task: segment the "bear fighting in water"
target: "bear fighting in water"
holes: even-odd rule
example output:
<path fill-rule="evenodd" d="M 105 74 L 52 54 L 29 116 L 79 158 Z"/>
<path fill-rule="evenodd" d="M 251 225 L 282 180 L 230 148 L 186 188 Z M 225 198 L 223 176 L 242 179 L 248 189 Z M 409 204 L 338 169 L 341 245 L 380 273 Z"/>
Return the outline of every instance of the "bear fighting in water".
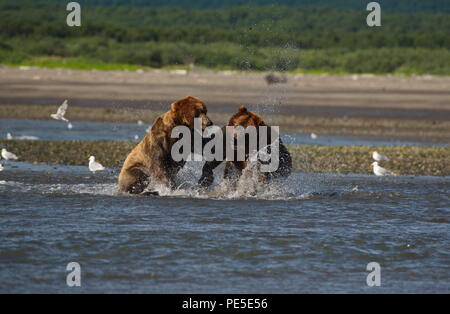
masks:
<path fill-rule="evenodd" d="M 236 127 L 240 126 L 244 128 L 251 127 L 256 127 L 257 132 L 256 137 L 257 142 L 255 147 L 259 147 L 259 142 L 263 140 L 264 143 L 275 144 L 272 140 L 272 130 L 259 115 L 247 110 L 246 106 L 241 106 L 236 114 L 231 117 L 228 124 L 229 127 Z M 287 177 L 291 174 L 292 168 L 292 158 L 289 152 L 277 134 L 276 139 L 278 142 L 279 151 L 277 155 L 278 161 L 278 166 L 275 171 L 259 173 L 260 181 L 265 182 L 278 178 Z M 242 174 L 243 170 L 249 166 L 250 156 L 250 150 L 248 136 L 245 142 L 245 160 L 239 162 L 237 157 L 237 151 L 234 152 L 234 161 L 226 161 L 224 179 L 238 179 Z M 226 148 L 227 144 L 224 136 L 223 147 L 223 152 L 224 156 L 221 160 L 207 161 L 204 166 L 202 171 L 202 175 L 198 183 L 204 187 L 210 186 L 214 180 L 213 170 L 219 166 L 226 158 Z M 268 132 L 264 135 L 268 138 L 261 138 L 259 127 L 267 126 Z M 271 145 L 269 145 L 266 152 L 270 155 Z M 259 159 L 258 163 L 267 163 L 267 161 L 263 161 Z M 226 126 L 221 130 L 226 134 Z M 235 146 L 237 144 L 235 138 Z"/>
<path fill-rule="evenodd" d="M 172 146 L 178 140 L 171 137 L 172 130 L 178 126 L 186 126 L 194 133 L 194 119 L 197 118 L 201 119 L 203 130 L 212 124 L 211 120 L 208 118 L 206 105 L 199 99 L 191 96 L 178 100 L 172 104 L 170 110 L 157 118 L 154 122 L 150 131 L 136 147 L 130 152 L 125 161 L 119 177 L 119 181 L 118 188 L 119 192 L 127 192 L 133 194 L 140 194 L 149 186 L 162 185 L 171 188 L 175 188 L 175 177 L 178 172 L 184 165 L 185 161 L 175 162 L 171 155 Z"/>

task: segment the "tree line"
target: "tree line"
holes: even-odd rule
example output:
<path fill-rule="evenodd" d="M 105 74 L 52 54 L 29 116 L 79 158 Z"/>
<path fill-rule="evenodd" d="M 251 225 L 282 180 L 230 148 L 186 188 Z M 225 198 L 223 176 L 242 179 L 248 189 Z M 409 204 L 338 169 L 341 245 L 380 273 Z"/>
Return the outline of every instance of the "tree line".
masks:
<path fill-rule="evenodd" d="M 199 65 L 216 68 L 294 71 L 300 69 L 311 71 L 393 73 L 392 72 L 450 74 L 450 42 L 447 37 L 450 32 L 450 14 L 406 13 L 383 13 L 383 26 L 379 28 L 368 28 L 364 21 L 368 12 L 320 7 L 293 8 L 284 6 L 228 7 L 220 9 L 190 9 L 155 7 L 111 6 L 96 6 L 95 1 L 82 11 L 82 27 L 69 27 L 65 25 L 66 17 L 65 2 L 0 0 L 0 63 L 15 64 L 38 57 L 77 58 L 106 63 L 118 63 L 160 67 L 186 64 L 193 60 Z M 108 0 L 101 3 L 114 3 Z"/>
<path fill-rule="evenodd" d="M 59 38 L 98 36 L 110 38 L 122 42 L 142 42 L 146 41 L 200 43 L 225 42 L 246 45 L 253 45 L 262 47 L 287 45 L 302 49 L 339 48 L 374 48 L 393 47 L 450 48 L 448 37 L 450 30 L 450 14 L 383 14 L 383 28 L 368 28 L 365 22 L 366 12 L 350 11 L 343 12 L 327 8 L 309 8 L 301 10 L 284 7 L 256 7 L 228 8 L 217 10 L 195 10 L 156 8 L 110 7 L 92 7 L 83 11 L 83 27 L 77 28 L 65 27 L 66 10 L 62 4 L 53 4 L 39 5 L 35 2 L 22 2 L 5 1 L 0 6 L 0 36 L 6 37 L 23 36 L 47 36 Z"/>
<path fill-rule="evenodd" d="M 100 0 L 77 0 L 81 5 L 98 6 L 98 5 L 109 6 L 155 7 L 171 7 L 201 9 L 217 9 L 229 7 L 244 6 L 266 6 L 271 5 L 296 7 L 301 8 L 314 6 L 327 7 L 339 9 L 345 9 L 364 10 L 366 5 L 371 1 L 357 0 L 193 0 Z M 386 12 L 403 12 L 407 13 L 420 12 L 443 13 L 450 13 L 450 3 L 446 0 L 385 0 L 376 0 Z M 37 0 L 41 2 L 55 2 L 61 0 Z"/>

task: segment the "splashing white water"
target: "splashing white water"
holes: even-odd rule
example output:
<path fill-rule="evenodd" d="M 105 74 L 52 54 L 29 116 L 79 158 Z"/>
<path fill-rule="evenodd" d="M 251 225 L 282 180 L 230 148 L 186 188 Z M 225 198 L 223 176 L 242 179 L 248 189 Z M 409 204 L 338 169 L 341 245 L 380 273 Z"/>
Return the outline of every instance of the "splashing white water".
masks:
<path fill-rule="evenodd" d="M 371 197 L 371 192 L 364 191 L 354 184 L 349 186 L 336 183 L 336 176 L 328 175 L 293 173 L 290 177 L 272 181 L 271 183 L 261 183 L 257 163 L 251 164 L 237 181 L 224 180 L 223 176 L 225 163 L 214 169 L 215 179 L 212 186 L 208 189 L 204 189 L 197 185 L 202 172 L 203 162 L 191 162 L 187 163 L 185 167 L 180 171 L 177 180 L 177 188 L 173 190 L 162 186 L 154 187 L 153 191 L 157 191 L 160 196 L 145 196 L 151 198 L 156 197 L 225 200 L 307 200 L 322 199 L 331 197 L 360 198 Z M 39 194 L 51 197 L 64 195 L 75 196 L 82 194 L 96 196 L 115 197 L 119 196 L 136 197 L 136 195 L 128 195 L 117 192 L 117 174 L 106 173 L 101 176 L 91 174 L 84 167 L 70 166 L 62 166 L 56 167 L 33 165 L 18 163 L 18 167 L 12 172 L 8 171 L 0 184 L 0 191 L 1 195 L 22 194 Z M 371 179 L 371 176 L 365 176 L 358 182 L 365 182 Z"/>

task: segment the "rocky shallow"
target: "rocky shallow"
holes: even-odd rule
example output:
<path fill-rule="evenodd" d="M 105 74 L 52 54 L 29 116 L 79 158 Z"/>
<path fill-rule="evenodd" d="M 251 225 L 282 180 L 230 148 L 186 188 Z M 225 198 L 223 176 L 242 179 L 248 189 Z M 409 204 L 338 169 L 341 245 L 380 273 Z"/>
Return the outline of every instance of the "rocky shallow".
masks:
<path fill-rule="evenodd" d="M 390 157 L 390 160 L 382 165 L 400 175 L 450 176 L 450 165 L 448 161 L 450 157 L 450 146 L 332 146 L 302 145 L 288 147 L 293 156 L 294 171 L 312 173 L 333 173 L 346 174 L 350 173 L 367 174 L 372 173 L 370 165 L 373 161 L 371 155 L 374 150 Z M 75 165 L 87 165 L 89 156 L 93 155 L 105 166 L 111 168 L 120 167 L 127 155 L 137 142 L 89 141 L 27 141 L 1 140 L 0 146 L 18 155 L 21 161 L 33 163 Z"/>

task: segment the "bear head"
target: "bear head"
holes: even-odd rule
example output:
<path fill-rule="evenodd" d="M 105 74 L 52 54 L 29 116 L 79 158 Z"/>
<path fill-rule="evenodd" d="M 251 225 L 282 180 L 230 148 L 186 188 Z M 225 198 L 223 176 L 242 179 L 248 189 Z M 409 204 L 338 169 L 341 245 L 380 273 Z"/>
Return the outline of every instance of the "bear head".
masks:
<path fill-rule="evenodd" d="M 260 126 L 266 126 L 266 124 L 262 117 L 252 112 L 248 111 L 246 107 L 245 106 L 241 106 L 236 114 L 235 114 L 230 118 L 228 126 L 241 126 L 245 128 L 249 126 L 259 127 Z"/>
<path fill-rule="evenodd" d="M 170 114 L 173 120 L 176 125 L 183 125 L 189 127 L 192 131 L 194 128 L 194 118 L 200 118 L 202 122 L 202 131 L 207 127 L 212 125 L 212 122 L 207 115 L 207 109 L 205 104 L 200 99 L 190 96 L 183 98 L 178 100 L 171 104 Z"/>

